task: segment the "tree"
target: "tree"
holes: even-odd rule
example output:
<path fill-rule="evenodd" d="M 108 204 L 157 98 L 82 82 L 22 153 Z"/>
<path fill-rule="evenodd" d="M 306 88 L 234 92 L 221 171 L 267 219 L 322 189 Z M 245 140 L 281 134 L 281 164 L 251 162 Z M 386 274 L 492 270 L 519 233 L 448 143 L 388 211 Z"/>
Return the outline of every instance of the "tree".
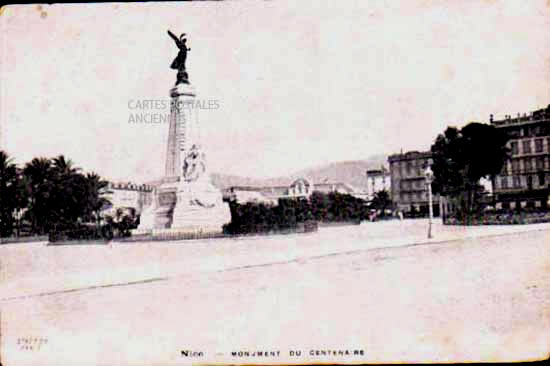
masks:
<path fill-rule="evenodd" d="M 43 234 L 47 232 L 49 228 L 55 220 L 51 212 L 51 206 L 53 199 L 52 195 L 55 183 L 53 178 L 52 165 L 50 160 L 46 158 L 34 158 L 32 161 L 26 164 L 23 170 L 23 174 L 27 185 L 26 188 L 29 198 L 28 208 L 25 214 L 26 219 L 31 222 L 31 232 L 38 234 Z"/>
<path fill-rule="evenodd" d="M 31 233 L 42 235 L 54 231 L 61 231 L 78 228 L 81 223 L 95 222 L 100 229 L 100 212 L 109 202 L 104 196 L 109 193 L 108 183 L 95 173 L 82 174 L 80 168 L 74 166 L 73 162 L 62 155 L 50 159 L 42 157 L 33 159 L 24 165 L 23 169 L 18 169 L 5 152 L 0 151 L 0 235 L 11 235 L 16 211 L 23 212 L 23 220 L 29 223 Z"/>
<path fill-rule="evenodd" d="M 254 202 L 247 202 L 243 204 L 239 204 L 236 200 L 229 200 L 229 204 L 231 212 L 231 223 L 224 225 L 224 231 L 231 234 L 241 234 L 291 230 L 295 229 L 301 224 L 305 223 L 313 218 L 310 202 L 304 198 L 280 198 L 277 205 Z"/>
<path fill-rule="evenodd" d="M 86 196 L 87 212 L 91 220 L 96 222 L 97 226 L 100 227 L 101 223 L 101 217 L 100 213 L 102 209 L 112 203 L 104 196 L 110 192 L 108 189 L 108 182 L 104 180 L 94 172 L 86 174 Z"/>
<path fill-rule="evenodd" d="M 314 219 L 318 221 L 325 221 L 328 215 L 329 203 L 329 199 L 327 194 L 318 191 L 314 191 L 310 196 L 311 208 Z"/>
<path fill-rule="evenodd" d="M 364 218 L 364 201 L 351 195 L 334 192 L 325 193 L 317 191 L 314 191 L 310 197 L 312 217 L 317 221 L 326 222 L 358 221 Z"/>
<path fill-rule="evenodd" d="M 56 218 L 56 224 L 60 224 L 64 226 L 70 226 L 76 222 L 86 213 L 86 182 L 85 178 L 80 172 L 80 168 L 74 167 L 74 163 L 70 159 L 66 159 L 63 154 L 51 159 L 52 167 L 52 179 L 55 183 L 52 192 L 52 199 L 50 209 Z"/>
<path fill-rule="evenodd" d="M 484 177 L 491 179 L 502 171 L 503 166 L 508 157 L 508 149 L 506 145 L 508 137 L 504 132 L 491 125 L 471 122 L 460 130 L 454 127 L 448 127 L 443 134 L 438 135 L 431 149 L 433 161 L 432 169 L 434 173 L 434 180 L 432 185 L 434 192 L 458 199 L 458 203 L 465 215 L 471 213 L 475 210 L 475 196 L 479 189 L 479 180 Z"/>
<path fill-rule="evenodd" d="M 392 203 L 389 193 L 385 190 L 380 190 L 374 194 L 373 200 L 371 202 L 370 207 L 376 209 L 376 210 L 380 210 L 381 214 L 381 216 L 384 216 L 387 208 L 391 207 Z"/>
<path fill-rule="evenodd" d="M 0 150 L 0 236 L 2 237 L 11 235 L 13 231 L 14 217 L 15 209 L 19 207 L 18 196 L 18 191 L 20 187 L 18 172 L 16 166 L 6 153 Z"/>
<path fill-rule="evenodd" d="M 107 216 L 106 219 L 107 224 L 116 230 L 118 237 L 127 237 L 131 235 L 131 229 L 137 228 L 137 222 L 138 218 L 134 209 L 127 210 L 119 208 L 115 211 L 114 216 Z"/>
<path fill-rule="evenodd" d="M 25 218 L 31 222 L 32 232 L 39 234 L 44 234 L 54 230 L 65 230 L 77 227 L 79 223 L 94 221 L 100 227 L 100 211 L 109 201 L 103 196 L 108 193 L 107 188 L 108 183 L 95 173 L 82 174 L 80 168 L 74 166 L 73 162 L 61 155 L 52 159 L 36 158 L 26 164 L 23 170 L 23 176 L 29 200 Z"/>

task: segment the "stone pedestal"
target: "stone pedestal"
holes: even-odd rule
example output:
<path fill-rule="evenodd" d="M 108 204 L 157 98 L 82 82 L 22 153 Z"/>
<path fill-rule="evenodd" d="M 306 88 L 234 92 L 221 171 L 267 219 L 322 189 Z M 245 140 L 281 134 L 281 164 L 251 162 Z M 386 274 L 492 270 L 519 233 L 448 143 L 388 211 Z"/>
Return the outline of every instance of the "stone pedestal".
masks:
<path fill-rule="evenodd" d="M 139 227 L 133 234 L 144 234 L 153 232 L 159 235 L 168 233 L 187 232 L 216 233 L 221 233 L 224 225 L 232 221 L 228 203 L 223 201 L 221 192 L 211 184 L 209 177 L 205 174 L 198 180 L 191 182 L 187 182 L 183 179 L 177 180 L 167 179 L 153 192 L 154 196 L 152 204 L 143 210 Z"/>
<path fill-rule="evenodd" d="M 140 215 L 140 223 L 137 230 L 139 232 L 144 232 L 144 233 L 152 230 L 155 226 L 155 224 L 156 208 L 154 204 L 152 204 L 147 207 L 143 209 Z"/>
<path fill-rule="evenodd" d="M 173 210 L 176 204 L 176 195 L 179 182 L 179 177 L 169 177 L 163 179 L 160 185 L 156 187 L 152 193 L 153 195 L 152 204 L 144 209 L 142 215 L 140 218 L 140 224 L 135 233 L 137 234 L 148 233 L 155 229 L 165 229 L 171 227 Z"/>
<path fill-rule="evenodd" d="M 199 228 L 203 229 L 209 232 L 221 231 L 223 225 L 230 222 L 231 218 L 228 204 L 222 200 L 222 195 L 220 191 L 211 184 L 207 175 L 193 182 L 188 182 L 182 181 L 178 187 L 176 204 L 173 211 L 172 222 L 171 228 L 184 228 L 188 229 Z"/>

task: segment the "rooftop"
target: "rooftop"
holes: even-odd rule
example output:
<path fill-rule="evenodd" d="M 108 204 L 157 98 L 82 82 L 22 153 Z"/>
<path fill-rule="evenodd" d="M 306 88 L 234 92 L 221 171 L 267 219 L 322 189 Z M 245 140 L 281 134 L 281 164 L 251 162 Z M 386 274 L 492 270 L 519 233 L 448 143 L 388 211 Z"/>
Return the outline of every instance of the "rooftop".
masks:
<path fill-rule="evenodd" d="M 501 127 L 514 125 L 522 125 L 529 124 L 533 123 L 546 122 L 550 121 L 550 104 L 545 108 L 544 108 L 527 113 L 522 113 L 524 114 L 517 113 L 516 117 L 512 117 L 511 115 L 505 115 L 503 119 L 498 120 L 494 119 L 494 115 L 490 115 L 490 123 L 497 127 Z"/>
<path fill-rule="evenodd" d="M 431 151 L 425 151 L 421 152 L 417 151 L 409 151 L 409 152 L 390 155 L 388 158 L 389 163 L 390 162 L 408 160 L 412 160 L 429 158 L 433 156 L 432 155 Z"/>
<path fill-rule="evenodd" d="M 138 184 L 130 182 L 109 182 L 108 187 L 110 189 L 124 190 L 139 191 L 152 191 L 152 187 L 151 185 L 143 184 Z"/>

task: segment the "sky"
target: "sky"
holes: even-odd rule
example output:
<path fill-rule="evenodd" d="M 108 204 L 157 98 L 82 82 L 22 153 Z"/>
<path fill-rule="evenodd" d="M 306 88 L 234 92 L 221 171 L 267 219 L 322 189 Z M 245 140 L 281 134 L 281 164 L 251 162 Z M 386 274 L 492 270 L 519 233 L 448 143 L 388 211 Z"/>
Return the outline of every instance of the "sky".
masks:
<path fill-rule="evenodd" d="M 550 105 L 550 1 L 500 1 L 496 0 L 440 1 L 241 1 L 178 3 L 32 5 L 3 7 L 0 17 L 0 117 L 2 146 L 20 165 L 37 156 L 65 155 L 86 171 L 95 171 L 110 180 L 144 182 L 163 177 L 169 123 L 131 123 L 131 116 L 165 115 L 169 109 L 135 108 L 139 100 L 167 101 L 177 73 L 169 67 L 178 50 L 165 31 L 187 34 L 189 51 L 187 68 L 198 99 L 218 107 L 198 109 L 201 140 L 211 171 L 259 178 L 286 175 L 302 169 L 335 161 L 365 159 L 373 155 L 427 149 L 447 125 L 461 126 L 471 121 L 487 122 L 491 113 L 498 117 L 531 111 Z"/>

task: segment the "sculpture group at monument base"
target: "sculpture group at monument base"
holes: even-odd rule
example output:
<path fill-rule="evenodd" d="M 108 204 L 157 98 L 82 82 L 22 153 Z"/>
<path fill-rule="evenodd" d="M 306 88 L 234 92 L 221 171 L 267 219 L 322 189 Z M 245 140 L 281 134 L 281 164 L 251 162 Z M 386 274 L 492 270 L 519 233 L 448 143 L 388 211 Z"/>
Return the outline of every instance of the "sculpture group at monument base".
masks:
<path fill-rule="evenodd" d="M 195 182 L 188 182 L 178 179 L 168 179 L 153 191 L 153 203 L 142 212 L 138 229 L 133 231 L 133 235 L 143 235 L 162 236 L 168 239 L 172 236 L 177 237 L 184 235 L 210 235 L 223 232 L 223 226 L 231 221 L 231 216 L 229 206 L 226 202 L 223 202 L 221 192 L 212 186 L 206 176 Z"/>

